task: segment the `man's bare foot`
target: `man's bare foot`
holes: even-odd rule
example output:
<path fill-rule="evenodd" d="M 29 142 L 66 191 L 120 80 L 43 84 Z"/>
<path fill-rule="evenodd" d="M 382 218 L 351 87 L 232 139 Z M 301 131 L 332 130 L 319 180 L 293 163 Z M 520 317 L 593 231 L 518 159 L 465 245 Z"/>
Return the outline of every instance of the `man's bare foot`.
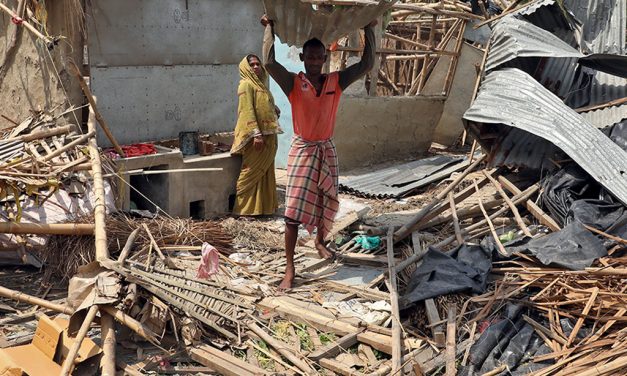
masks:
<path fill-rule="evenodd" d="M 285 292 L 292 288 L 293 283 L 295 276 L 295 270 L 292 268 L 286 268 L 285 275 L 278 288 L 278 291 L 283 292 Z"/>
<path fill-rule="evenodd" d="M 332 259 L 335 257 L 335 253 L 328 249 L 324 244 L 320 242 L 316 238 L 315 245 L 319 255 L 322 259 Z"/>

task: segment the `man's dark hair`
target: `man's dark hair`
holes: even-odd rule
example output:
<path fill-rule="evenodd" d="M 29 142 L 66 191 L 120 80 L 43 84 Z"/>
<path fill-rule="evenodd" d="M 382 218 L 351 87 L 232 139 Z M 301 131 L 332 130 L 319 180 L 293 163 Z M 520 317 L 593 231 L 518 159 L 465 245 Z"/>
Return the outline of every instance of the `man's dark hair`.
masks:
<path fill-rule="evenodd" d="M 304 53 L 306 49 L 310 48 L 319 47 L 325 48 L 324 44 L 318 39 L 316 38 L 312 38 L 305 42 L 302 49 L 303 53 Z"/>

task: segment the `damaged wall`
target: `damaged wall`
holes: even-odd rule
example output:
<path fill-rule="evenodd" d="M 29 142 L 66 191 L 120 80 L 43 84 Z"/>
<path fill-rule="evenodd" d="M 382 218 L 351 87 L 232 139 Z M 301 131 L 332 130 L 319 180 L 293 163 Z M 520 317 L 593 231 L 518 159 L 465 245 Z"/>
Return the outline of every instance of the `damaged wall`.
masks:
<path fill-rule="evenodd" d="M 71 0 L 60 0 L 49 3 L 41 13 L 47 15 L 46 25 L 49 36 L 61 36 L 65 37 L 49 52 L 44 44 L 23 27 L 16 27 L 6 13 L 0 12 L 0 102 L 3 104 L 1 114 L 19 123 L 29 116 L 31 111 L 55 109 L 59 112 L 68 107 L 64 90 L 66 91 L 72 104 L 79 105 L 83 102 L 80 86 L 65 69 L 65 65 L 70 58 L 80 66 L 82 61 L 82 37 L 77 21 L 69 18 L 78 11 Z M 0 130 L 14 125 L 9 121 L 0 117 Z M 7 57 L 12 35 L 17 30 L 15 46 Z M 12 9 L 16 11 L 18 0 L 2 1 Z M 71 122 L 76 124 L 76 119 L 72 118 Z"/>
<path fill-rule="evenodd" d="M 365 97 L 343 96 L 337 114 L 334 140 L 336 144 L 341 169 L 347 169 L 366 166 L 388 160 L 400 160 L 404 158 L 415 157 L 427 151 L 430 146 L 435 128 L 442 114 L 445 98 L 440 96 L 434 97 L 421 96 L 415 97 Z"/>

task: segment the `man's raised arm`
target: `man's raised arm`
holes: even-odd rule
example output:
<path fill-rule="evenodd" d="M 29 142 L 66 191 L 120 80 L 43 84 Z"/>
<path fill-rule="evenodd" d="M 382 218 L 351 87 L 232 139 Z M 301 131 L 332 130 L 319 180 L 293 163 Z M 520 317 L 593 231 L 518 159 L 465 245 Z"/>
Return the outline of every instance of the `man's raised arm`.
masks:
<path fill-rule="evenodd" d="M 264 66 L 266 70 L 278 84 L 286 95 L 287 97 L 292 92 L 294 76 L 286 68 L 276 61 L 275 56 L 273 23 L 264 15 L 261 20 L 262 25 L 265 26 L 263 45 L 263 58 Z"/>
<path fill-rule="evenodd" d="M 362 77 L 373 68 L 375 57 L 375 37 L 373 28 L 377 22 L 373 21 L 364 28 L 365 38 L 365 44 L 361 60 L 347 68 L 339 72 L 339 84 L 342 90 L 345 90 L 348 86 Z"/>

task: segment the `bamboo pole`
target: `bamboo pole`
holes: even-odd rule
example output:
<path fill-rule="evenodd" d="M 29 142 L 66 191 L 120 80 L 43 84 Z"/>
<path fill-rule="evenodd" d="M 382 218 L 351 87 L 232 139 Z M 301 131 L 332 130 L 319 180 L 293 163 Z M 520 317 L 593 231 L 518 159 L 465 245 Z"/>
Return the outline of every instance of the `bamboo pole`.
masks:
<path fill-rule="evenodd" d="M 15 234 L 35 234 L 58 235 L 94 235 L 95 228 L 94 224 L 65 223 L 53 224 L 30 223 L 0 222 L 0 233 Z"/>
<path fill-rule="evenodd" d="M 81 345 L 89 330 L 92 323 L 95 318 L 98 311 L 98 305 L 92 305 L 89 309 L 86 316 L 70 349 L 61 369 L 60 375 L 65 376 L 69 375 L 74 365 L 74 362 L 78 354 Z"/>
<path fill-rule="evenodd" d="M 19 291 L 9 289 L 0 285 L 0 296 L 17 301 L 34 305 L 49 309 L 53 311 L 62 313 L 70 315 L 74 313 L 74 310 L 70 307 L 54 303 L 48 301 L 40 298 L 23 293 Z"/>
<path fill-rule="evenodd" d="M 254 323 L 247 324 L 249 329 L 283 356 L 295 366 L 297 367 L 306 374 L 311 375 L 316 373 L 314 369 L 309 366 L 309 365 L 287 348 L 285 344 L 275 339 L 261 328 Z"/>
<path fill-rule="evenodd" d="M 394 241 L 396 243 L 406 237 L 414 231 L 414 227 L 436 206 L 471 172 L 485 159 L 485 155 L 481 155 L 476 161 L 466 168 L 466 170 L 457 176 L 454 181 L 450 183 L 448 187 L 437 195 L 433 200 L 419 211 L 414 218 L 395 232 Z"/>
<path fill-rule="evenodd" d="M 134 230 L 131 233 L 127 239 L 127 240 L 117 260 L 117 262 L 121 264 L 125 261 L 129 254 L 134 244 L 134 242 L 140 230 L 140 228 L 139 227 Z"/>
<path fill-rule="evenodd" d="M 106 210 L 104 185 L 100 155 L 95 136 L 92 136 L 88 141 L 88 148 L 92 166 L 93 192 L 95 199 L 94 209 L 96 261 L 105 261 L 109 259 L 109 253 L 107 244 L 106 227 Z M 102 330 L 107 336 L 108 345 L 103 348 L 103 357 L 101 363 L 101 372 L 109 372 L 115 369 L 115 345 L 116 341 L 113 321 L 106 317 L 108 314 L 104 309 L 102 312 Z M 70 65 L 74 70 L 82 86 L 86 85 L 79 71 L 75 64 L 71 63 Z M 93 97 L 88 95 L 91 105 L 90 110 L 95 114 L 97 119 L 99 115 L 95 106 Z M 87 124 L 89 133 L 95 134 L 95 126 L 92 121 L 88 121 Z M 107 129 L 105 124 L 102 129 Z M 90 92 L 86 91 L 86 95 Z"/>
<path fill-rule="evenodd" d="M 532 237 L 532 234 L 524 223 L 517 208 L 513 203 L 498 181 L 489 174 L 484 171 L 483 172 L 487 179 L 488 178 L 499 194 L 507 204 L 514 215 L 516 221 L 518 225 L 526 236 Z"/>
<path fill-rule="evenodd" d="M 101 332 L 103 355 L 101 362 L 101 376 L 116 376 L 115 359 L 116 344 L 115 331 L 115 324 L 112 316 L 104 312 L 106 311 L 101 311 L 102 318 L 101 319 Z"/>
<path fill-rule="evenodd" d="M 418 83 L 417 92 L 418 96 L 421 93 L 423 88 L 426 81 L 427 69 L 429 64 L 430 58 L 430 54 L 427 54 L 423 63 L 422 72 L 421 70 L 420 78 Z M 437 15 L 433 15 L 432 20 L 429 36 L 428 43 L 428 48 L 429 50 L 433 49 L 433 43 L 435 32 L 435 25 L 437 21 Z"/>
<path fill-rule="evenodd" d="M 481 210 L 490 229 L 490 231 L 497 246 L 499 253 L 504 256 L 508 256 L 507 252 L 500 240 L 493 224 L 490 217 L 485 209 L 481 198 L 479 189 L 475 180 L 473 182 L 476 192 L 479 197 L 477 198 L 479 206 Z"/>
<path fill-rule="evenodd" d="M 396 374 L 402 370 L 402 336 L 399 310 L 397 286 L 396 269 L 394 258 L 394 228 L 390 226 L 387 236 L 387 247 L 388 269 L 389 286 L 392 321 L 392 374 Z"/>
<path fill-rule="evenodd" d="M 126 157 L 124 153 L 117 141 L 114 137 L 104 119 L 98 110 L 95 100 L 88 86 L 78 68 L 71 60 L 68 64 L 69 69 L 77 78 L 83 92 L 87 98 L 97 121 L 101 127 L 106 136 L 109 140 L 118 154 L 122 157 Z"/>
<path fill-rule="evenodd" d="M 74 131 L 78 128 L 74 125 L 66 125 L 45 130 L 39 131 L 34 132 L 15 137 L 0 140 L 0 143 L 7 143 L 13 141 L 20 141 L 27 142 L 32 141 L 38 139 L 50 137 L 67 133 Z"/>
<path fill-rule="evenodd" d="M 95 136 L 95 131 L 91 131 L 85 134 L 60 148 L 42 157 L 39 161 L 48 161 L 68 150 L 74 147 L 85 143 L 91 137 Z"/>
<path fill-rule="evenodd" d="M 111 316 L 119 322 L 124 325 L 143 338 L 152 343 L 156 345 L 160 343 L 159 342 L 155 334 L 142 323 L 134 319 L 120 310 L 115 308 L 111 306 L 106 305 L 101 307 L 101 311 L 107 312 L 105 313 Z"/>
<path fill-rule="evenodd" d="M 454 199 L 454 195 L 452 191 L 448 193 L 448 198 L 450 206 L 451 214 L 453 221 L 454 229 L 458 244 L 462 245 L 464 242 L 463 236 L 461 234 L 460 226 Z"/>
<path fill-rule="evenodd" d="M 48 48 L 52 47 L 53 40 L 50 38 L 45 36 L 40 32 L 32 25 L 27 21 L 23 19 L 17 14 L 4 4 L 0 1 L 0 8 L 8 14 L 11 18 L 19 21 L 19 24 L 24 26 L 28 30 L 35 36 L 45 42 Z"/>
<path fill-rule="evenodd" d="M 399 41 L 418 47 L 426 49 L 430 49 L 432 48 L 428 45 L 421 43 L 408 39 L 392 34 L 388 32 L 385 32 L 384 36 L 389 39 L 393 39 L 394 40 Z"/>

